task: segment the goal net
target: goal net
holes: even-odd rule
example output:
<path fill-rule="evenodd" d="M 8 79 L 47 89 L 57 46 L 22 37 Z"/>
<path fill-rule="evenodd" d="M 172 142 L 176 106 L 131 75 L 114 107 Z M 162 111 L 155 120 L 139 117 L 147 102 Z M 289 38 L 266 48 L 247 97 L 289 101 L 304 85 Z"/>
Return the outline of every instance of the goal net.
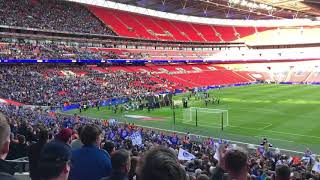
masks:
<path fill-rule="evenodd" d="M 205 126 L 226 127 L 229 125 L 228 114 L 228 110 L 221 109 L 217 109 L 203 108 L 189 107 L 191 108 L 185 109 L 183 111 L 183 118 L 182 122 L 185 124 L 195 125 L 196 126 Z"/>

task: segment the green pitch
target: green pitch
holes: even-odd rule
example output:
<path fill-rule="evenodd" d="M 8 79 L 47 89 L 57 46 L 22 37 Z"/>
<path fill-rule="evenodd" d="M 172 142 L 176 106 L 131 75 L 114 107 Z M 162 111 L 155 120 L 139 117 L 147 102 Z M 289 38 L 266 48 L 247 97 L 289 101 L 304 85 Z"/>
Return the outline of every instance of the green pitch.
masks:
<path fill-rule="evenodd" d="M 122 121 L 131 122 L 140 125 L 153 127 L 184 132 L 188 131 L 195 134 L 215 137 L 250 143 L 259 143 L 263 137 L 267 137 L 276 147 L 298 151 L 303 151 L 308 147 L 315 153 L 320 154 L 320 86 L 306 85 L 280 85 L 276 84 L 268 85 L 263 84 L 239 87 L 235 87 L 209 91 L 210 97 L 218 97 L 221 99 L 220 104 L 209 104 L 207 108 L 228 110 L 229 125 L 221 132 L 221 126 L 213 116 L 209 115 L 199 115 L 197 128 L 194 122 L 186 122 L 183 120 L 183 108 L 179 108 L 175 109 L 176 118 L 174 123 L 173 118 L 173 111 L 170 107 L 165 107 L 148 112 L 146 109 L 142 111 L 137 110 L 133 111 L 114 114 L 110 109 L 103 107 L 98 110 L 94 108 L 81 113 L 82 116 L 87 116 L 102 119 L 117 118 Z M 204 100 L 196 100 L 192 96 L 188 105 L 194 107 L 205 107 Z M 186 94 L 174 96 L 174 100 L 180 101 Z M 75 113 L 79 114 L 79 110 L 74 110 L 67 113 Z"/>

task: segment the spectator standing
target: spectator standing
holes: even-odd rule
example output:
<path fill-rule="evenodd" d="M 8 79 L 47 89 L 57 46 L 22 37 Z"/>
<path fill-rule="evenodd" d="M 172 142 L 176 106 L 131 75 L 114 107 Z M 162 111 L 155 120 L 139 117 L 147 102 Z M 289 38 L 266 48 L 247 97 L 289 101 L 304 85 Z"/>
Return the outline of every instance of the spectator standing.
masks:
<path fill-rule="evenodd" d="M 73 151 L 72 156 L 72 166 L 70 174 L 70 180 L 99 180 L 104 177 L 108 177 L 111 173 L 112 168 L 111 165 L 111 161 L 107 153 L 103 150 L 99 149 L 101 142 L 101 137 L 102 131 L 96 124 L 90 124 L 83 127 L 80 137 L 84 145 L 83 147 L 77 150 Z"/>
<path fill-rule="evenodd" d="M 246 153 L 241 149 L 232 149 L 227 151 L 224 158 L 225 162 L 225 168 L 228 173 L 228 179 L 233 180 L 231 179 L 243 180 L 247 180 L 248 176 L 248 158 Z"/>
<path fill-rule="evenodd" d="M 9 164 L 4 160 L 6 157 L 9 151 L 10 141 L 10 127 L 6 119 L 3 114 L 0 113 L 0 179 L 3 180 L 16 180 L 16 179 L 13 175 L 14 173 L 13 168 L 11 168 Z"/>
<path fill-rule="evenodd" d="M 103 180 L 128 180 L 128 175 L 130 171 L 131 163 L 130 155 L 129 152 L 123 149 L 116 151 L 111 155 L 112 171 L 111 176 L 104 178 L 101 179 Z"/>
<path fill-rule="evenodd" d="M 65 128 L 61 130 L 55 137 L 55 141 L 59 141 L 69 146 L 70 146 L 71 142 L 71 139 L 73 131 L 72 130 L 68 128 Z"/>
<path fill-rule="evenodd" d="M 131 180 L 133 180 L 136 176 L 136 172 L 139 159 L 138 157 L 134 156 L 132 157 L 131 158 L 131 165 L 130 170 L 128 175 L 128 179 Z"/>
<path fill-rule="evenodd" d="M 30 145 L 28 148 L 27 153 L 29 160 L 30 178 L 33 180 L 40 180 L 38 166 L 38 162 L 40 157 L 40 153 L 42 149 L 47 142 L 48 140 L 48 131 L 45 129 L 41 129 L 38 135 L 39 137 L 38 142 L 35 143 Z"/>
<path fill-rule="evenodd" d="M 71 157 L 72 153 L 71 154 L 71 149 L 61 142 L 54 141 L 47 144 L 43 147 L 43 149 L 40 154 L 39 165 L 39 173 L 41 180 L 67 180 L 69 176 L 70 168 Z"/>
<path fill-rule="evenodd" d="M 26 140 L 25 136 L 21 135 L 18 135 L 17 138 L 18 142 L 15 146 L 15 159 L 22 158 L 27 156 L 27 147 Z"/>
<path fill-rule="evenodd" d="M 277 167 L 276 170 L 275 180 L 290 180 L 290 168 L 286 165 L 281 165 Z"/>
<path fill-rule="evenodd" d="M 106 141 L 103 146 L 103 149 L 107 151 L 109 158 L 115 150 L 115 144 L 114 143 L 110 141 Z"/>
<path fill-rule="evenodd" d="M 82 126 L 80 126 L 79 128 L 78 126 L 77 132 L 76 139 L 75 139 L 71 142 L 71 146 L 72 150 L 80 149 L 83 145 L 82 140 L 81 142 L 80 136 L 82 128 Z"/>
<path fill-rule="evenodd" d="M 217 167 L 214 169 L 211 177 L 211 180 L 220 180 L 224 179 L 224 174 L 226 173 L 225 166 L 225 160 L 226 146 L 224 145 L 220 145 L 218 149 L 217 148 L 218 154 L 218 158 L 217 156 L 218 163 Z"/>
<path fill-rule="evenodd" d="M 187 179 L 185 170 L 182 168 L 178 161 L 177 157 L 174 153 L 174 152 L 167 148 L 161 147 L 157 148 L 155 148 L 149 151 L 144 157 L 141 162 L 140 173 L 139 171 L 138 176 L 139 180 L 185 180 Z"/>

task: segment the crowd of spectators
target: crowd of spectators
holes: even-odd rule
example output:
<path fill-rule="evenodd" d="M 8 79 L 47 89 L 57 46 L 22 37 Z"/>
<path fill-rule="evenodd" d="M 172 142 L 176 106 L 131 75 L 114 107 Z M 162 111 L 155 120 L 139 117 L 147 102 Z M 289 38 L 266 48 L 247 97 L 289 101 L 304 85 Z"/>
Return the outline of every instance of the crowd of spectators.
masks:
<path fill-rule="evenodd" d="M 235 146 L 224 140 L 211 138 L 194 141 L 189 133 L 181 134 L 158 132 L 151 129 L 141 128 L 132 124 L 120 124 L 115 119 L 105 120 L 97 120 L 76 116 L 72 116 L 52 113 L 48 110 L 37 108 L 19 107 L 2 104 L 0 109 L 4 114 L 11 128 L 11 149 L 8 153 L 7 159 L 18 158 L 25 155 L 11 157 L 11 151 L 17 151 L 16 146 L 22 141 L 16 139 L 25 139 L 30 163 L 30 171 L 32 179 L 43 177 L 50 179 L 60 176 L 67 178 L 80 180 L 87 179 L 98 180 L 102 178 L 107 179 L 166 180 L 186 180 L 197 179 L 202 180 L 236 179 L 240 180 L 249 179 L 273 179 L 280 180 L 299 179 L 320 179 L 319 175 L 311 170 L 316 158 L 311 155 L 310 151 L 306 152 L 303 158 L 287 156 L 260 146 L 257 150 L 243 149 Z M 178 155 L 181 147 L 196 156 L 191 160 L 181 160 Z M 134 143 L 132 135 L 137 133 L 141 134 L 141 143 Z M 49 163 L 56 163 L 59 159 L 58 167 Z M 57 149 L 53 152 L 49 147 Z M 53 167 L 59 169 L 54 172 Z M 64 158 L 51 158 L 56 156 Z M 20 151 L 25 151 L 23 146 Z M 45 153 L 40 153 L 42 148 Z"/>
<path fill-rule="evenodd" d="M 48 30 L 52 30 L 74 32 L 82 33 L 99 34 L 116 35 L 113 31 L 107 27 L 98 19 L 85 7 L 79 4 L 74 3 L 66 1 L 58 0 L 0 0 L 0 25 L 15 26 L 19 27 L 34 28 Z"/>
<path fill-rule="evenodd" d="M 86 47 L 71 46 L 51 44 L 41 44 L 19 43 L 7 43 L 0 45 L 0 59 L 6 59 L 4 60 L 13 59 L 42 59 L 46 60 L 51 59 L 57 60 L 61 59 L 63 60 L 67 59 L 76 60 L 92 60 L 115 59 L 119 59 L 119 56 L 115 53 L 111 51 L 109 52 L 98 51 L 94 52 Z"/>
<path fill-rule="evenodd" d="M 4 65 L 0 67 L 0 97 L 17 101 L 26 104 L 36 105 L 55 106 L 61 107 L 65 103 L 76 103 L 92 101 L 101 101 L 113 98 L 134 98 L 138 96 L 142 96 L 147 93 L 152 92 L 161 92 L 165 91 L 165 87 L 159 86 L 155 87 L 156 82 L 152 81 L 151 75 L 144 73 L 135 72 L 137 73 L 111 72 L 102 73 L 88 69 L 84 69 L 88 74 L 80 76 L 70 75 L 68 73 L 70 69 L 67 67 L 58 67 L 50 69 L 50 66 L 44 65 L 43 66 L 36 64 L 38 65 Z M 81 70 L 81 67 L 75 67 L 73 71 Z M 66 75 L 60 75 L 61 71 L 65 71 Z"/>

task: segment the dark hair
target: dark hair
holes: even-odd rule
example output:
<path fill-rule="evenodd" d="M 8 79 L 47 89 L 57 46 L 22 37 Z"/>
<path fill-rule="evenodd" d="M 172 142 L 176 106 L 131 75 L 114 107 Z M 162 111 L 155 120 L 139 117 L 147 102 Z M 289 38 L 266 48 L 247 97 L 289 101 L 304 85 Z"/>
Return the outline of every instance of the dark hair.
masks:
<path fill-rule="evenodd" d="M 38 135 L 40 136 L 38 136 L 39 138 L 39 142 L 44 144 L 45 143 L 47 142 L 49 137 L 48 132 L 46 129 L 42 128 L 41 128 Z"/>
<path fill-rule="evenodd" d="M 208 176 L 204 174 L 200 174 L 196 179 L 197 180 L 209 180 L 209 177 Z"/>
<path fill-rule="evenodd" d="M 281 165 L 277 167 L 276 170 L 276 180 L 289 180 L 290 178 L 290 168 L 286 165 Z"/>
<path fill-rule="evenodd" d="M 57 162 L 53 164 L 54 163 L 46 162 L 39 162 L 39 166 L 38 164 L 39 170 L 39 174 L 41 178 L 46 179 L 50 179 L 58 177 L 61 173 L 68 162 L 64 161 L 60 161 L 62 162 Z"/>
<path fill-rule="evenodd" d="M 227 152 L 224 158 L 225 158 L 225 166 L 227 171 L 232 175 L 233 175 L 237 176 L 241 174 L 244 169 L 246 169 L 248 159 L 247 154 L 243 151 L 239 149 L 235 149 Z"/>
<path fill-rule="evenodd" d="M 131 158 L 131 164 L 129 173 L 128 178 L 129 180 L 133 180 L 133 178 L 136 174 L 136 170 L 138 162 L 138 157 L 134 156 L 132 157 Z"/>
<path fill-rule="evenodd" d="M 101 129 L 96 125 L 94 124 L 91 124 L 84 126 L 81 132 L 80 137 L 81 140 L 84 145 L 91 145 L 95 144 L 96 141 L 98 137 L 102 133 Z"/>
<path fill-rule="evenodd" d="M 103 149 L 107 151 L 109 154 L 110 156 L 115 146 L 115 144 L 114 143 L 110 141 L 106 141 L 103 146 Z"/>
<path fill-rule="evenodd" d="M 153 149 L 152 149 L 146 154 L 141 162 L 141 167 L 139 176 L 139 180 L 186 180 L 186 174 L 178 162 L 178 160 L 175 154 L 170 150 L 166 148 L 162 147 L 158 147 Z"/>
<path fill-rule="evenodd" d="M 70 162 L 71 158 L 71 148 L 67 145 L 61 142 L 55 141 L 57 142 L 51 142 L 45 145 L 41 151 L 38 164 L 39 176 L 43 179 L 50 179 L 58 177 L 63 171 L 66 165 Z"/>
<path fill-rule="evenodd" d="M 115 151 L 112 155 L 111 157 L 112 169 L 114 171 L 120 172 L 123 168 L 124 167 L 125 167 L 129 160 L 130 156 L 129 152 L 124 149 L 122 149 Z"/>
<path fill-rule="evenodd" d="M 20 144 L 24 144 L 26 141 L 26 139 L 24 135 L 19 135 L 21 134 L 17 135 L 17 139 L 19 143 Z"/>
<path fill-rule="evenodd" d="M 83 126 L 79 126 L 77 129 L 77 133 L 80 137 L 81 131 L 82 133 Z"/>

